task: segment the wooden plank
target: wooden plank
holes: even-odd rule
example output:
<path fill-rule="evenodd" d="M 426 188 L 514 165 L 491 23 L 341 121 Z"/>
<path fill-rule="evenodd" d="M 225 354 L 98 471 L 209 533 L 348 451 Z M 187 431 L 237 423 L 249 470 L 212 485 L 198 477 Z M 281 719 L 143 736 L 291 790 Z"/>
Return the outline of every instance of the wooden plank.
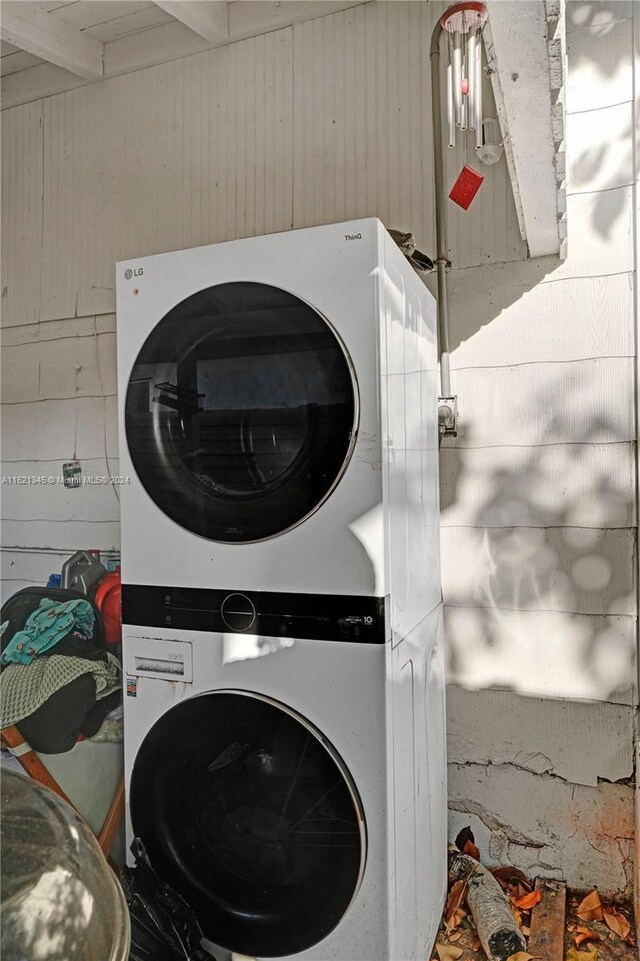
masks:
<path fill-rule="evenodd" d="M 440 452 L 440 490 L 441 522 L 443 527 L 479 527 L 502 528 L 529 527 L 632 528 L 635 524 L 635 461 L 633 440 L 618 444 L 554 444 L 543 447 L 442 448 Z"/>
<path fill-rule="evenodd" d="M 566 886 L 564 882 L 540 878 L 536 882 L 536 891 L 540 892 L 542 899 L 533 909 L 531 919 L 531 930 L 528 946 L 528 951 L 532 956 L 543 958 L 547 961 L 563 961 L 564 951 L 566 896 Z"/>
<path fill-rule="evenodd" d="M 629 185 L 634 182 L 633 155 L 633 140 L 634 126 L 632 101 L 595 110 L 586 110 L 567 115 L 566 157 L 567 161 L 567 189 L 569 193 L 603 190 Z M 611 145 L 608 149 L 603 149 L 604 144 Z"/>
<path fill-rule="evenodd" d="M 567 113 L 588 109 L 595 110 L 631 100 L 633 96 L 633 64 L 630 54 L 632 42 L 632 20 L 625 19 L 617 22 L 585 27 L 567 35 L 567 53 L 569 64 L 565 100 Z M 624 8 L 625 4 L 616 2 L 603 11 L 605 15 L 615 7 Z M 569 4 L 570 9 L 575 5 Z"/>
<path fill-rule="evenodd" d="M 234 2 L 229 5 L 229 31 L 231 39 L 246 37 L 277 29 L 297 23 L 325 16 L 367 2 L 367 0 L 318 0 L 287 0 L 283 3 L 278 0 L 241 0 L 241 2 Z"/>
<path fill-rule="evenodd" d="M 473 691 L 489 688 L 510 689 L 523 696 L 581 699 L 631 705 L 636 704 L 634 687 L 635 635 L 635 616 L 600 616 L 553 611 L 514 611 L 492 608 L 453 607 L 445 605 L 444 616 L 448 655 L 448 680 Z"/>
<path fill-rule="evenodd" d="M 43 62 L 40 58 L 24 51 L 15 51 L 17 52 L 0 57 L 0 76 L 4 77 L 23 70 L 31 68 L 38 65 Z"/>
<path fill-rule="evenodd" d="M 595 615 L 635 615 L 634 564 L 635 533 L 630 529 L 603 530 L 576 528 L 520 528 L 444 527 L 441 532 L 442 584 L 445 604 L 468 607 L 520 611 L 542 610 Z M 511 495 L 502 493 L 498 480 L 492 499 L 495 504 Z M 547 486 L 546 491 L 551 499 L 553 493 Z M 23 510 L 29 506 L 26 498 Z"/>
<path fill-rule="evenodd" d="M 487 5 L 490 16 L 483 32 L 498 115 L 517 208 L 521 213 L 521 229 L 532 257 L 554 254 L 559 251 L 560 240 L 558 230 L 558 186 L 556 178 L 551 93 L 549 82 L 549 59 L 546 37 L 546 12 L 544 2 L 506 3 L 491 0 Z"/>
<path fill-rule="evenodd" d="M 19 110 L 4 115 L 2 119 L 2 229 L 1 233 L 3 278 L 1 308 L 3 325 L 37 322 L 40 318 L 40 298 L 39 265 L 42 255 L 43 184 L 42 154 L 43 150 L 43 103 L 32 103 Z"/>
<path fill-rule="evenodd" d="M 511 280 L 503 276 L 492 283 L 485 283 L 485 274 L 491 275 L 489 268 L 476 268 L 474 272 L 477 282 L 474 288 L 460 275 L 469 271 L 451 271 L 449 288 L 451 370 L 472 367 L 498 367 L 512 364 L 553 363 L 610 356 L 633 356 L 635 352 L 633 325 L 620 319 L 633 317 L 633 273 L 627 272 L 598 277 L 569 278 L 555 282 L 520 285 L 514 267 Z"/>
<path fill-rule="evenodd" d="M 229 39 L 229 27 L 228 4 L 225 0 L 209 0 L 205 3 L 200 0 L 154 0 L 157 6 L 200 36 L 214 45 Z"/>
<path fill-rule="evenodd" d="M 96 79 L 103 75 L 104 44 L 100 41 L 85 35 L 61 21 L 55 14 L 45 12 L 34 3 L 14 0 L 5 0 L 2 9 L 2 19 L 0 23 L 0 34 L 4 40 L 34 55 L 86 79 Z"/>
<path fill-rule="evenodd" d="M 517 446 L 524 447 L 564 443 L 615 443 L 633 441 L 635 437 L 633 398 L 633 357 L 615 357 L 564 363 L 538 363 L 496 368 L 470 368 L 456 371 L 452 381 L 459 405 L 461 417 L 458 438 L 446 445 L 464 448 Z"/>

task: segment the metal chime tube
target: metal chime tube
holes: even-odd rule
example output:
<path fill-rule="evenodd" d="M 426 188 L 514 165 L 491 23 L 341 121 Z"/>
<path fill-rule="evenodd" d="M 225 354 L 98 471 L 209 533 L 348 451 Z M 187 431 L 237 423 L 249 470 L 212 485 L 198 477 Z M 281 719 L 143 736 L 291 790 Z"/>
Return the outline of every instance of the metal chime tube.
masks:
<path fill-rule="evenodd" d="M 466 131 L 468 127 L 469 120 L 468 109 L 468 96 L 463 91 L 462 99 L 461 130 Z M 464 81 L 467 80 L 468 75 L 467 70 L 467 46 L 465 33 L 462 33 L 462 83 L 464 86 Z"/>
<path fill-rule="evenodd" d="M 469 34 L 467 45 L 466 59 L 467 73 L 467 95 L 468 127 L 475 130 L 476 118 L 476 79 L 475 75 L 476 53 L 478 39 L 476 29 L 472 28 Z"/>
<path fill-rule="evenodd" d="M 474 80 L 474 96 L 475 118 L 474 122 L 475 136 L 475 146 L 479 148 L 483 146 L 483 122 L 482 99 L 482 53 L 481 28 L 478 26 L 475 31 L 476 40 L 475 49 L 475 57 L 473 66 Z"/>
<path fill-rule="evenodd" d="M 455 122 L 457 126 L 461 126 L 462 122 L 462 110 L 463 106 L 462 87 L 462 38 L 459 31 L 453 31 L 453 84 L 454 96 Z"/>
<path fill-rule="evenodd" d="M 447 32 L 447 46 L 448 50 L 447 65 L 447 116 L 448 138 L 448 147 L 455 147 L 455 118 L 454 93 L 453 45 L 451 35 Z"/>

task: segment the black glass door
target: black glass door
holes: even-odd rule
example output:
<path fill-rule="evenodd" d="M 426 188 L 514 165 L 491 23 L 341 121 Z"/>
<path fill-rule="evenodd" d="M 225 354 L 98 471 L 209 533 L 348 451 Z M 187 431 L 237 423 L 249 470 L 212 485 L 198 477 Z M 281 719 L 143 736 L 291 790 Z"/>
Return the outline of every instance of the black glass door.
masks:
<path fill-rule="evenodd" d="M 130 454 L 138 477 L 159 508 L 182 527 L 215 541 L 240 542 L 262 540 L 290 529 L 314 511 L 331 492 L 347 463 L 355 436 L 357 415 L 355 383 L 346 354 L 332 328 L 316 311 L 290 293 L 267 285 L 245 282 L 220 285 L 196 293 L 172 309 L 154 328 L 136 359 L 126 394 L 125 427 Z"/>
<path fill-rule="evenodd" d="M 304 719 L 270 699 L 240 692 L 216 692 L 187 700 L 166 713 L 149 732 L 140 749 L 133 768 L 130 796 L 133 831 L 142 839 L 156 872 L 186 898 L 196 912 L 206 937 L 224 948 L 251 956 L 277 957 L 301 952 L 324 938 L 340 921 L 359 887 L 365 859 L 364 819 L 357 792 L 339 755 Z"/>

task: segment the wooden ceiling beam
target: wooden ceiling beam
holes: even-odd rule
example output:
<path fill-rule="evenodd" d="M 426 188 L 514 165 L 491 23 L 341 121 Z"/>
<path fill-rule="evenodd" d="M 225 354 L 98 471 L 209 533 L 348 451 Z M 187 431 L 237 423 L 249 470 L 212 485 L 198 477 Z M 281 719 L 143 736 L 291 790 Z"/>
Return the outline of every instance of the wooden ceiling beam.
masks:
<path fill-rule="evenodd" d="M 155 4 L 211 44 L 217 45 L 229 40 L 229 27 L 228 4 L 225 0 L 154 0 Z"/>
<path fill-rule="evenodd" d="M 68 25 L 55 16 L 40 8 L 37 3 L 26 0 L 3 0 L 0 21 L 0 35 L 2 40 L 50 63 L 57 65 L 78 76 L 88 79 L 96 79 L 103 76 L 104 43 Z"/>

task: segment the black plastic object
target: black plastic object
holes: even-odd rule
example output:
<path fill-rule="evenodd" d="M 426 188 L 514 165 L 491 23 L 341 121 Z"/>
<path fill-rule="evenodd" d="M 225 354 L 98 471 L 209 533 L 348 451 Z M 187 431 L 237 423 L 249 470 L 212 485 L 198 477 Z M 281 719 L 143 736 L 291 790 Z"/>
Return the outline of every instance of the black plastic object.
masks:
<path fill-rule="evenodd" d="M 299 953 L 322 940 L 342 920 L 358 889 L 364 867 L 366 847 L 363 812 L 357 791 L 340 756 L 326 739 L 301 716 L 277 702 L 248 692 L 221 691 L 190 698 L 165 713 L 150 730 L 136 755 L 129 795 L 133 830 L 142 839 L 156 872 L 191 904 L 208 940 L 226 949 L 255 957 L 276 957 Z"/>
<path fill-rule="evenodd" d="M 172 888 L 161 880 L 152 868 L 141 840 L 135 837 L 131 849 L 136 861 L 134 868 L 124 867 L 122 882 L 131 922 L 131 943 L 129 961 L 209 961 L 214 957 L 200 946 L 203 935 L 196 918 L 189 906 Z"/>
<path fill-rule="evenodd" d="M 183 528 L 215 541 L 246 542 L 268 539 L 298 524 L 316 509 L 332 491 L 348 462 L 355 436 L 358 407 L 355 382 L 344 347 L 327 321 L 308 304 L 284 290 L 260 283 L 238 282 L 211 287 L 191 295 L 162 318 L 144 343 L 130 375 L 125 404 L 125 429 L 132 461 L 141 483 L 160 509 Z"/>
<path fill-rule="evenodd" d="M 0 613 L 0 623 L 9 622 L 2 636 L 0 649 L 3 651 L 15 633 L 23 628 L 30 614 L 37 609 L 42 598 L 49 598 L 59 603 L 70 600 L 85 600 L 92 606 L 95 620 L 91 642 L 98 647 L 105 647 L 104 624 L 100 613 L 91 598 L 73 589 L 34 586 L 25 588 L 12 595 L 2 606 Z M 47 653 L 55 653 L 55 648 L 51 648 Z"/>

